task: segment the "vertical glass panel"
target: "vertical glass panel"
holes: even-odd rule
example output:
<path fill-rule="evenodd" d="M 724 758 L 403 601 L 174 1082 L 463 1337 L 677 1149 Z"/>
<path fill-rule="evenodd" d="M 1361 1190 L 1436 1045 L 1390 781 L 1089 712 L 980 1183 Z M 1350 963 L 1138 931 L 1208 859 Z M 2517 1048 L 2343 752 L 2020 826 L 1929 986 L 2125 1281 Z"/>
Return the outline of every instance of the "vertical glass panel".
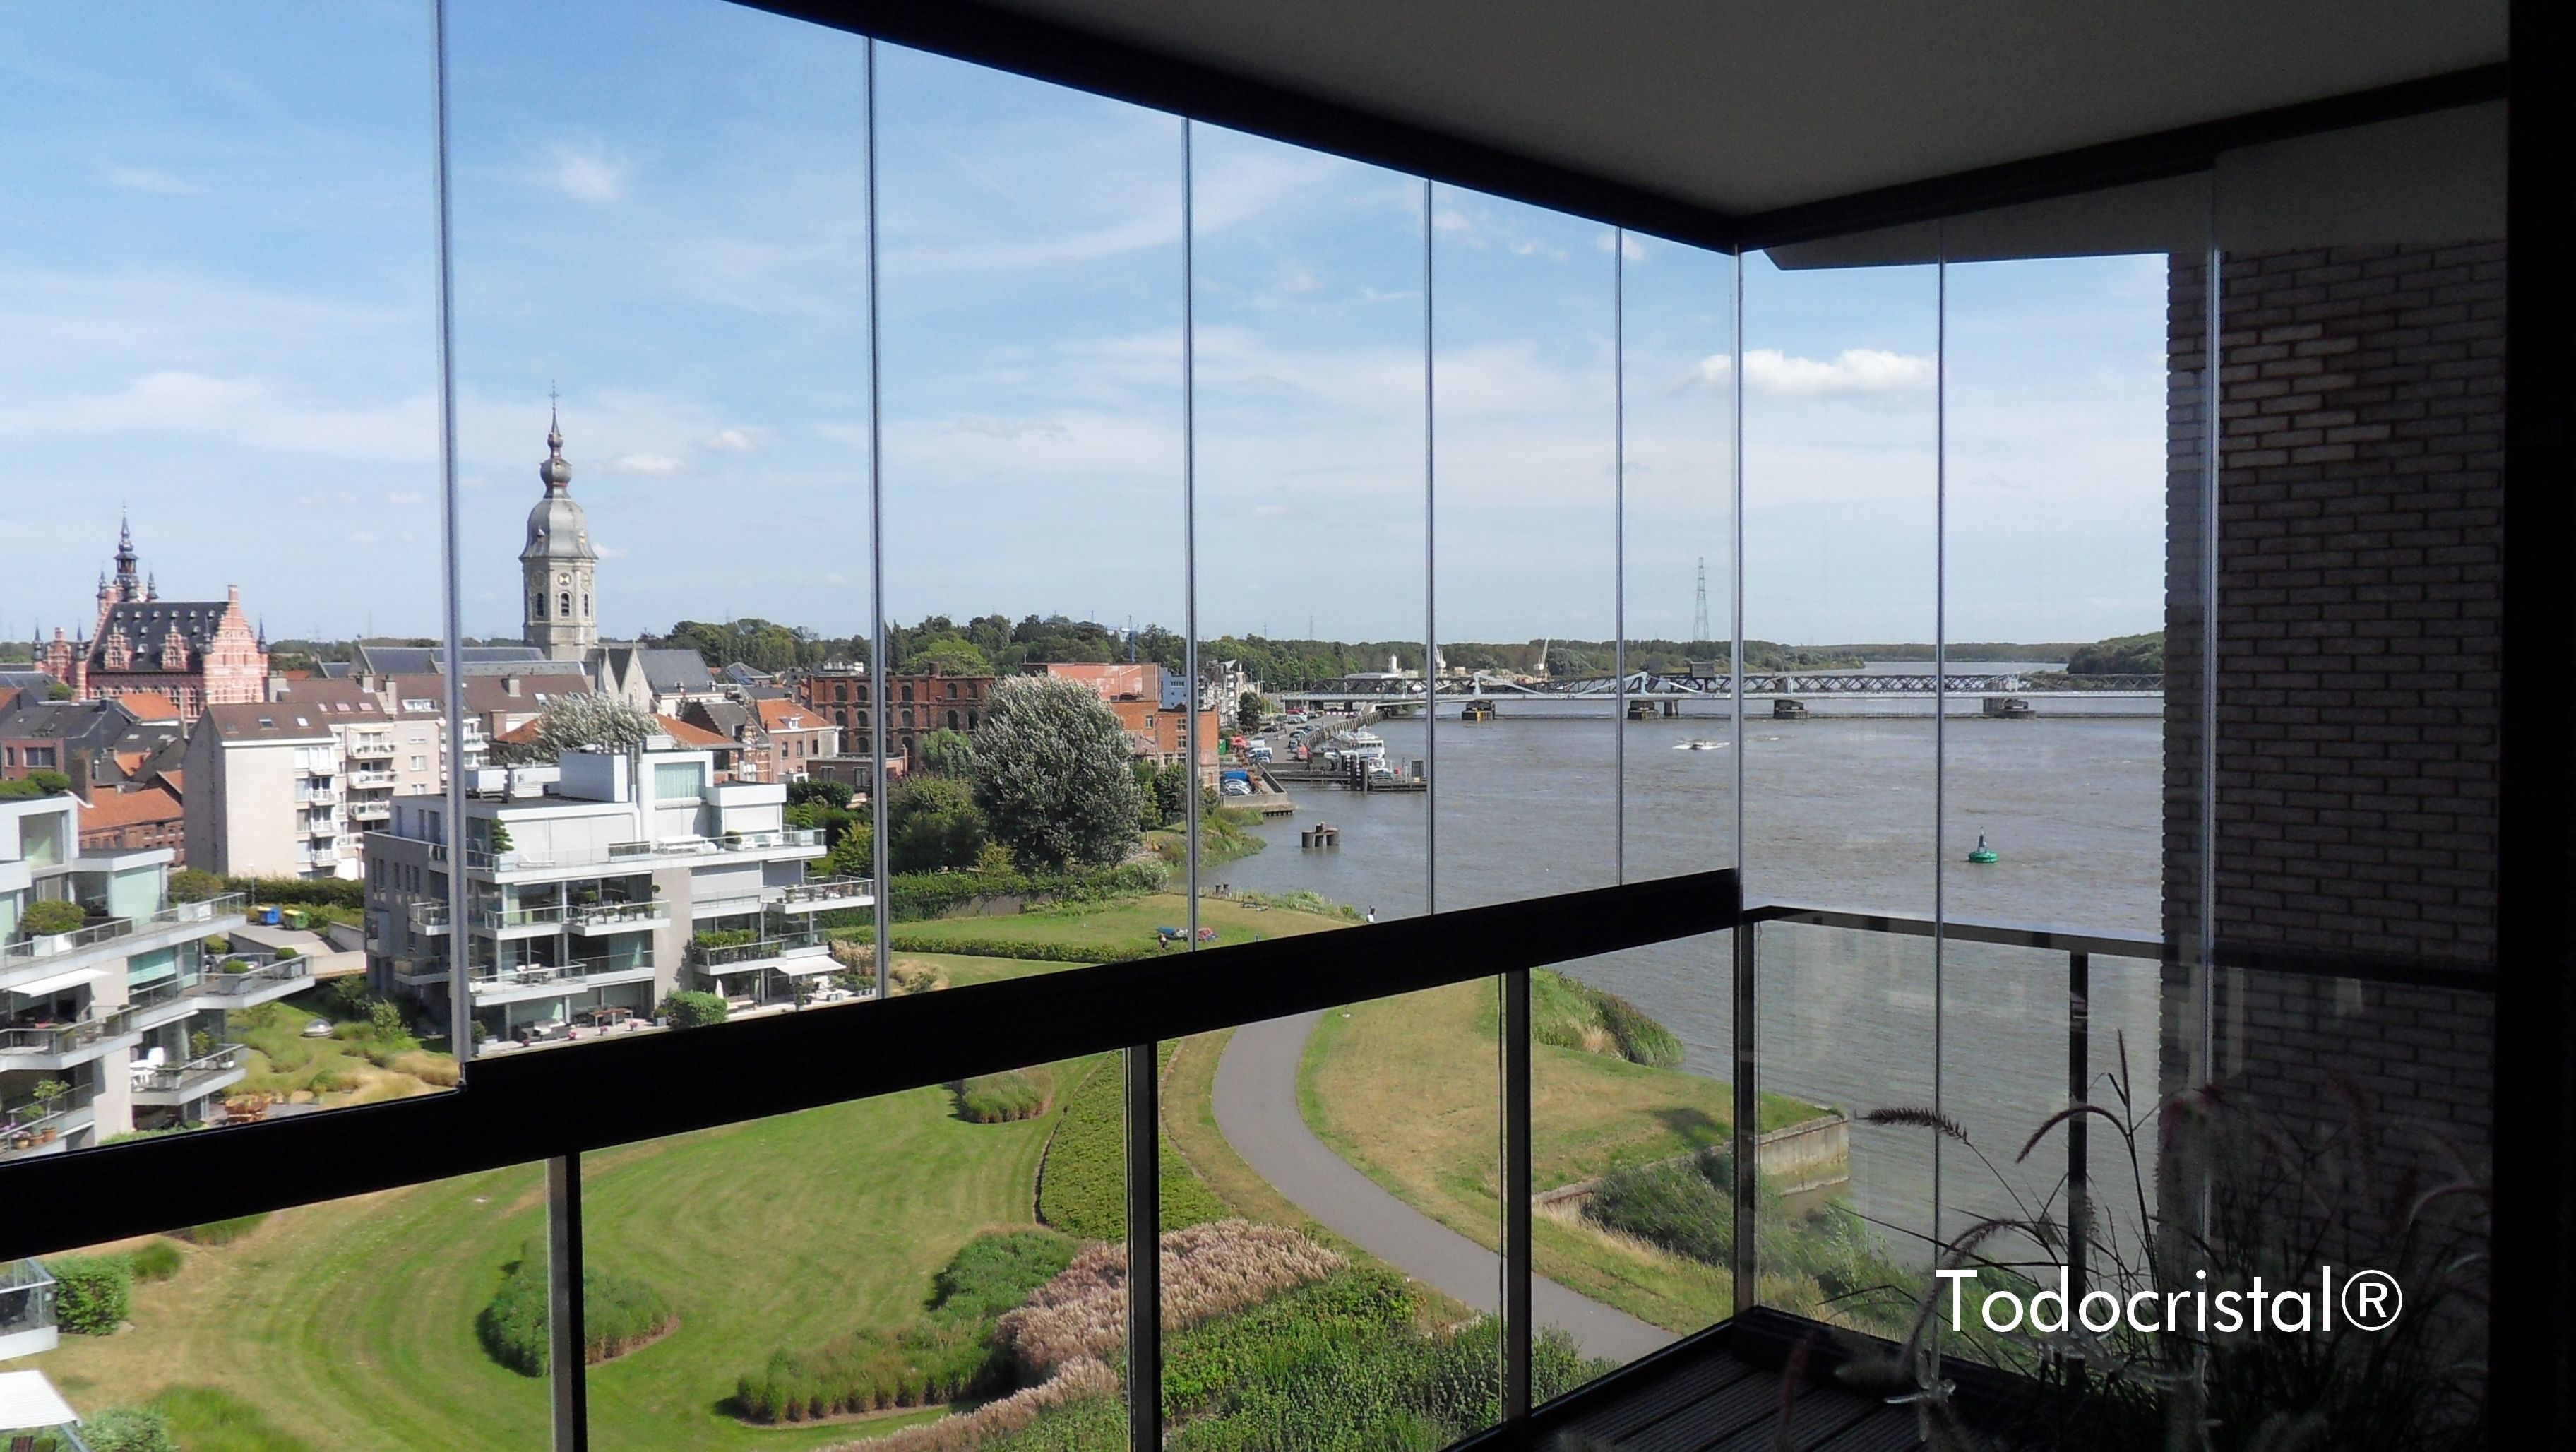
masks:
<path fill-rule="evenodd" d="M 1183 293 L 1179 122 L 1171 117 L 915 53 L 880 53 L 885 501 L 889 772 L 888 861 L 908 893 L 895 968 L 915 953 L 960 953 L 1062 963 L 1154 951 L 1187 935 L 1186 844 L 1161 807 L 1215 784 L 1216 711 L 1184 676 L 1180 318 Z M 977 899 L 1061 892 L 1075 885 L 1115 900 L 1077 913 L 1028 912 L 997 929 Z M 1199 713 L 1200 761 L 1189 760 L 1187 724 Z"/>
<path fill-rule="evenodd" d="M 1420 716 L 1385 713 L 1418 693 L 1425 613 L 1421 183 L 1388 172 L 1213 128 L 1195 129 L 1197 591 L 1202 672 L 1219 699 L 1221 816 L 1203 843 L 1203 887 L 1212 893 L 1319 911 L 1402 917 L 1424 909 L 1428 793 L 1415 788 L 1411 764 L 1427 756 Z M 1254 731 L 1243 731 L 1242 698 L 1255 691 L 1267 704 Z"/>
<path fill-rule="evenodd" d="M 1124 1099 L 1116 1055 L 1097 1055 L 622 1147 L 584 1157 L 585 1321 L 590 1445 L 604 1449 L 812 1448 L 891 1436 L 884 1449 L 993 1446 L 1018 1433 L 1068 1450 L 1124 1446 L 1122 1316 L 1101 1306 L 1123 1300 Z"/>
<path fill-rule="evenodd" d="M 1936 635 L 1938 276 L 1929 265 L 1809 270 L 1765 255 L 1743 259 L 1745 782 L 1742 806 L 1747 896 L 1762 901 L 1859 908 L 1908 920 L 1898 932 L 1807 923 L 1763 924 L 1756 938 L 1760 1089 L 1852 1117 L 1850 1128 L 1805 1138 L 1758 1173 L 1760 1301 L 1872 1326 L 1889 1296 L 1865 1293 L 1879 1271 L 1908 1286 L 1928 1274 L 1942 1161 L 1932 1129 L 1858 1123 L 1871 1110 L 1938 1108 L 1939 976 L 1932 938 L 1936 773 L 1933 660 Z M 1838 1165 L 1829 1141 L 1845 1139 Z"/>
<path fill-rule="evenodd" d="M 493 1053 L 662 1022 L 684 1025 L 846 999 L 873 982 L 833 935 L 864 937 L 874 869 L 846 787 L 867 778 L 856 738 L 811 691 L 864 653 L 868 614 L 863 42 L 722 3 L 685 3 L 608 16 L 571 6 L 456 5 L 449 12 L 458 432 L 469 756 L 478 769 L 461 831 L 441 822 L 438 803 L 402 804 L 371 842 L 389 874 L 369 892 L 394 948 L 378 956 L 376 975 L 444 1020 L 460 953 L 475 1033 Z M 422 838 L 462 840 L 469 920 L 442 933 L 448 858 Z M 403 696 L 438 694 L 429 663 L 416 651 L 383 662 Z"/>
<path fill-rule="evenodd" d="M 525 1165 L 199 1226 L 0 1266 L 0 1349 L 13 1373 L 32 1371 L 71 1405 L 86 1446 L 402 1449 L 463 1445 L 532 1451 L 552 1445 L 544 1353 L 547 1234 L 543 1167 Z M 42 1433 L 51 1426 L 0 1427 L 0 1437 Z M 157 1443 L 137 1429 L 159 1427 Z"/>
<path fill-rule="evenodd" d="M 1942 764 L 1945 809 L 1944 1110 L 1996 1166 L 1953 1154 L 1945 1181 L 1942 1234 L 1953 1239 L 1984 1218 L 2066 1213 L 2069 1134 L 2060 1131 L 2017 1164 L 2012 1156 L 2078 1093 L 2069 1064 L 2070 952 L 2027 946 L 1984 926 L 2037 924 L 2119 940 L 2136 959 L 2160 956 L 2166 792 L 2164 664 L 2168 530 L 2168 267 L 2164 254 L 1974 262 L 1947 268 L 1946 599 L 1949 689 Z M 2105 971 L 2091 983 L 2084 1007 L 2096 1037 L 2132 1047 L 2141 1070 L 2160 1037 L 2157 993 L 2138 974 Z M 2115 1065 L 2105 1062 L 2099 1087 L 2108 1101 Z M 2144 1172 L 2152 1185 L 2155 1141 L 2148 1139 Z"/>
<path fill-rule="evenodd" d="M 1633 684 L 1622 776 L 1625 880 L 1633 881 L 1734 866 L 1736 754 L 1730 661 L 1735 628 L 1734 385 L 1734 257 L 1629 233 L 1624 278 L 1624 579 L 1628 670 L 1644 677 Z"/>
<path fill-rule="evenodd" d="M 393 794 L 440 780 L 434 716 L 409 715 L 349 669 L 367 639 L 430 640 L 439 629 L 432 222 L 425 14 L 417 8 L 323 13 L 258 6 L 150 16 L 14 10 L 0 22 L 0 186 L 12 200 L 0 251 L 0 306 L 12 341 L 0 354 L 0 455 L 16 532 L 44 542 L 0 571 L 0 742 L 0 1157 L 57 1153 L 118 1138 L 429 1091 L 456 1081 L 440 1026 L 315 986 L 361 968 L 361 837 L 386 817 Z"/>
<path fill-rule="evenodd" d="M 1615 563 L 1612 232 L 1595 224 L 1456 188 L 1435 189 L 1436 623 L 1441 683 L 1437 775 L 1439 909 L 1449 909 L 1612 884 L 1617 880 L 1616 567 Z"/>
<path fill-rule="evenodd" d="M 1773 921 L 1755 927 L 1757 1023 L 1763 1115 L 1756 1155 L 1757 1302 L 1901 1340 L 1923 1291 L 1932 1284 L 1933 1183 L 1939 1166 L 1934 1134 L 1925 1125 L 1935 1091 L 1930 1026 L 1937 1002 L 1934 944 L 1927 928 L 1905 933 L 1808 921 Z M 1882 1110 L 1905 1111 L 1912 1122 L 1868 1123 L 1864 1117 Z"/>
<path fill-rule="evenodd" d="M 1488 1426 L 1500 1415 L 1500 1178 L 1495 983 L 1479 980 L 1256 1024 L 1185 1041 L 1167 1069 L 1163 1117 L 1187 1178 L 1176 1184 L 1166 1155 L 1165 1415 L 1181 1446 L 1443 1445 Z M 1540 1354 L 1541 1387 L 1550 1395 L 1598 1371 L 1561 1333 L 1549 1333 Z M 1568 1312 L 1542 1289 L 1539 1315 L 1561 1323 Z"/>

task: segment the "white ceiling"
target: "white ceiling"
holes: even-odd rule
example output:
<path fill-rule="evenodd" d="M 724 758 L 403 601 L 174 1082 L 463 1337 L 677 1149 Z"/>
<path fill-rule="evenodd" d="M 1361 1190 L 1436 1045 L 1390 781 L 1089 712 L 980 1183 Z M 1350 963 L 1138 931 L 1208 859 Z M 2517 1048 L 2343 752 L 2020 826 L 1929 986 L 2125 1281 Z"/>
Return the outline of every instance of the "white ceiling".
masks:
<path fill-rule="evenodd" d="M 1752 213 L 2497 62 L 2506 58 L 2507 0 L 1667 0 L 993 0 L 994 4 L 1161 55 L 1729 213 Z"/>

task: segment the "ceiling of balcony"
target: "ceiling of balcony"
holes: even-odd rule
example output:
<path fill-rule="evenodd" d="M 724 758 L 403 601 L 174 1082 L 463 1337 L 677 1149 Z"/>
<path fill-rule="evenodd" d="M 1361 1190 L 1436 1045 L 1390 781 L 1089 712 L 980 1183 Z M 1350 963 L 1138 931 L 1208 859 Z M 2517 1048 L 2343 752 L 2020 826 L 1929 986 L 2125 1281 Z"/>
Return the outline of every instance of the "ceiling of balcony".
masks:
<path fill-rule="evenodd" d="M 2499 62 L 2506 58 L 2507 0 L 2163 0 L 2155 5 L 1996 0 L 1970 5 L 1813 0 L 1293 0 L 985 0 L 990 9 L 1054 23 L 1146 55 L 1264 84 L 1281 92 L 1733 215 L 1756 213 Z"/>

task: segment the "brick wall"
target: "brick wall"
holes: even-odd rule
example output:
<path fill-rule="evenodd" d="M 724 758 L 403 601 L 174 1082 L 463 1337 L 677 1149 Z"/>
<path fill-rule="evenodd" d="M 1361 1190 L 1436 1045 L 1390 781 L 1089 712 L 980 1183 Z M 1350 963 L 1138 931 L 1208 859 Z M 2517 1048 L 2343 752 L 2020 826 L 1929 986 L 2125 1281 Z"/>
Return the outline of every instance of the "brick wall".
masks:
<path fill-rule="evenodd" d="M 2494 951 L 2501 542 L 2504 283 L 2502 244 L 2324 249 L 2227 258 L 2221 280 L 2214 933 L 2219 940 L 2488 964 Z M 2187 942 L 2198 919 L 2199 479 L 2205 269 L 2200 258 L 2176 256 L 2171 273 L 2172 438 L 2167 805 L 2167 927 Z"/>

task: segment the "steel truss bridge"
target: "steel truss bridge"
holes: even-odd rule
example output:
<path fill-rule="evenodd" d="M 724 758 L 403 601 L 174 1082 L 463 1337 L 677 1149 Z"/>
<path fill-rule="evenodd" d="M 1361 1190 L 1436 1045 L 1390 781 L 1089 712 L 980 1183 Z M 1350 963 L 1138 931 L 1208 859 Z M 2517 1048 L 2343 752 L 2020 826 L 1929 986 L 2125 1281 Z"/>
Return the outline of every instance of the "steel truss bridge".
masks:
<path fill-rule="evenodd" d="M 1652 701 L 1727 698 L 1735 693 L 1732 675 L 1638 671 L 1623 677 L 1605 676 L 1528 683 L 1480 675 L 1441 678 L 1437 691 L 1438 701 L 1611 698 Z M 2079 675 L 2057 672 L 1947 674 L 1938 681 L 1941 691 L 1954 696 L 2151 696 L 2163 693 L 2163 675 Z M 1866 696 L 1927 698 L 1935 694 L 1935 678 L 1929 673 L 1746 672 L 1742 690 L 1747 697 Z M 1275 698 L 1292 707 L 1422 700 L 1423 682 L 1392 675 L 1353 676 L 1327 686 L 1273 693 Z"/>

